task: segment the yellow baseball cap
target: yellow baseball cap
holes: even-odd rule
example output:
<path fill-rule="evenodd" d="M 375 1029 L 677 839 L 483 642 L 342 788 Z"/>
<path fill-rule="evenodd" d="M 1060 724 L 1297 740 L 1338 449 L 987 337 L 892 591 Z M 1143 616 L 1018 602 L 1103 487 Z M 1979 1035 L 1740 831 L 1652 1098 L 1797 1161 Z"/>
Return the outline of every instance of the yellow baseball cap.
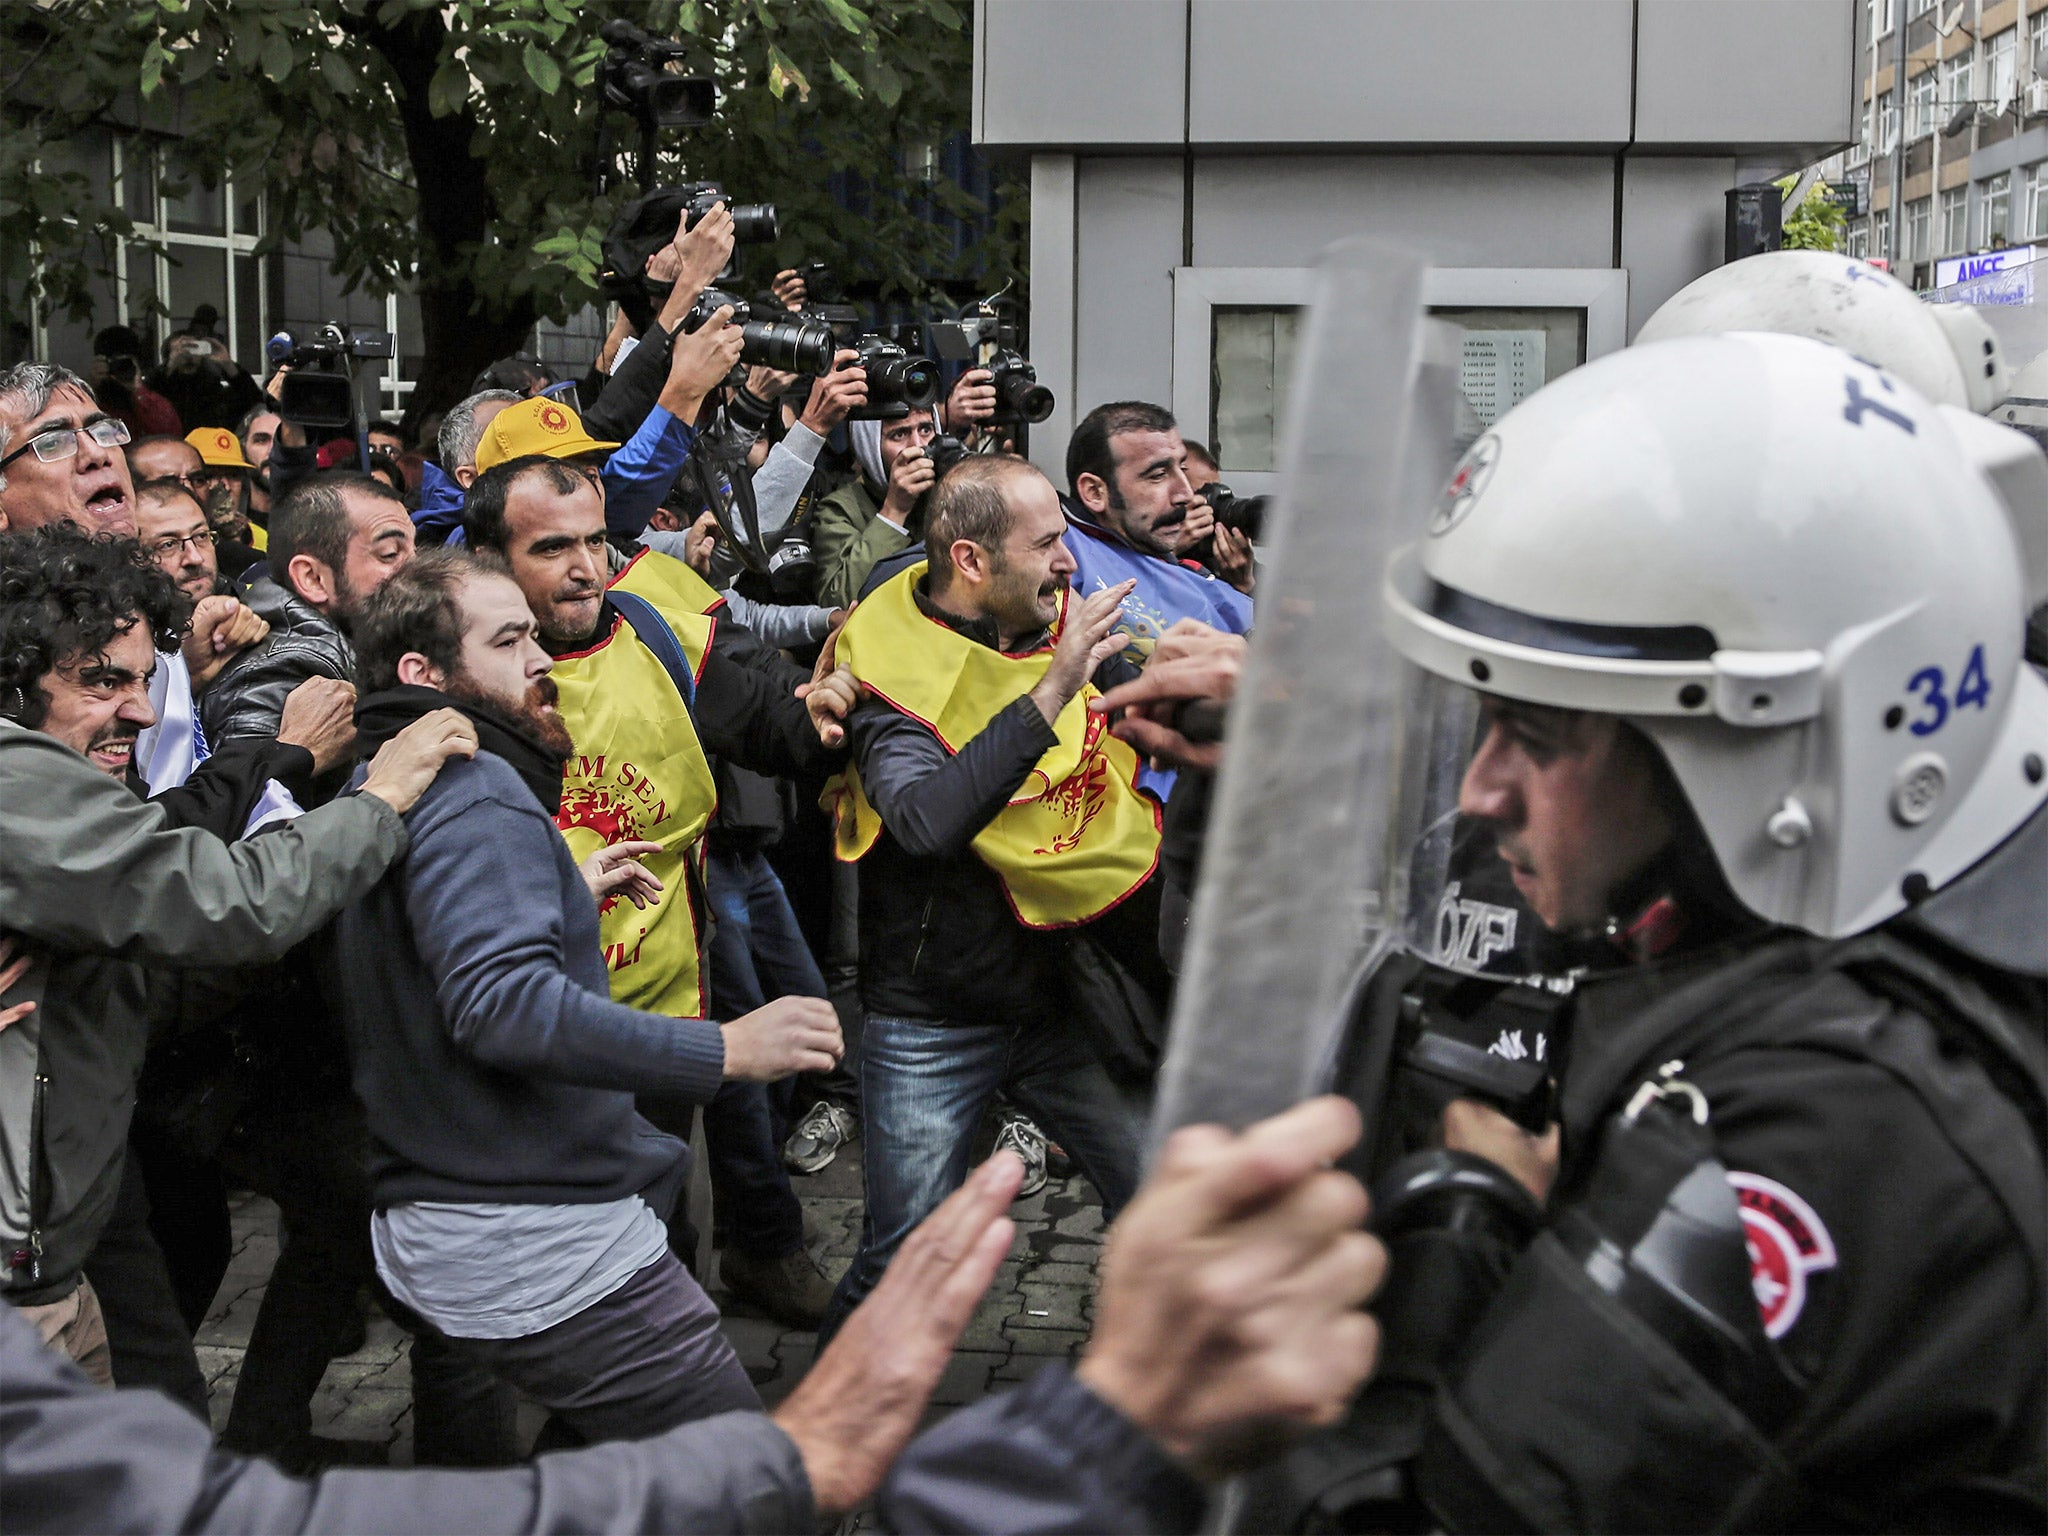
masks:
<path fill-rule="evenodd" d="M 245 456 L 240 441 L 232 431 L 222 428 L 203 428 L 193 430 L 186 435 L 185 441 L 199 452 L 205 464 L 211 467 L 229 467 L 249 470 L 255 467 Z"/>
<path fill-rule="evenodd" d="M 478 444 L 474 461 L 479 473 L 515 458 L 537 454 L 553 458 L 567 458 L 591 452 L 607 452 L 621 446 L 616 442 L 594 440 L 585 432 L 580 417 L 565 405 L 542 395 L 506 407 L 491 421 Z"/>

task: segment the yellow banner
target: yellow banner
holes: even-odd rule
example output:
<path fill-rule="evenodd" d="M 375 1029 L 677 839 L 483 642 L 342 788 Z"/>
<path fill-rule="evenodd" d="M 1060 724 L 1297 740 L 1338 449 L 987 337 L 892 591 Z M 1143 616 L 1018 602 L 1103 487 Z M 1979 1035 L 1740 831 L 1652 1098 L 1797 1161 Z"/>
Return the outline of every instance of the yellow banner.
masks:
<path fill-rule="evenodd" d="M 1086 708 L 1097 692 L 1090 683 L 1064 707 L 1054 727 L 1058 739 L 995 818 L 973 840 L 973 851 L 1000 877 L 1019 920 L 1034 929 L 1070 926 L 1091 920 L 1114 907 L 1147 879 L 1158 861 L 1159 805 L 1136 788 L 1137 755 Z M 880 699 L 931 728 L 950 753 L 957 753 L 999 713 L 1038 684 L 1052 664 L 1053 642 L 1025 655 L 1006 654 L 974 641 L 920 611 L 912 594 L 927 569 L 921 562 L 899 574 L 857 605 L 838 638 L 837 659 Z M 836 812 L 838 857 L 851 863 L 866 855 L 880 834 L 881 821 L 862 791 L 857 771 L 851 767 L 827 790 L 827 805 Z M 1054 637 L 1066 617 L 1066 594 Z"/>

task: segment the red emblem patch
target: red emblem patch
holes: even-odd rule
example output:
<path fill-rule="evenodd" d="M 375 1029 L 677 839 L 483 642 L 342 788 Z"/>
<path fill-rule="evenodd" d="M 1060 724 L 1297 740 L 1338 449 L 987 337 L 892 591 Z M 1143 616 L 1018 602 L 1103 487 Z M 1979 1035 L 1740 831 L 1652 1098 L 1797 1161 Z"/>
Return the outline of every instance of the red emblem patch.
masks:
<path fill-rule="evenodd" d="M 566 413 L 560 408 L 553 405 L 546 405 L 537 414 L 537 420 L 542 427 L 550 432 L 561 433 L 567 430 L 569 423 Z"/>
<path fill-rule="evenodd" d="M 1752 1272 L 1752 1282 L 1767 1336 L 1776 1341 L 1795 1325 L 1806 1300 L 1808 1274 L 1834 1268 L 1838 1257 L 1831 1237 L 1811 1206 L 1782 1183 L 1745 1172 L 1729 1172 L 1728 1178 L 1738 1197 Z"/>

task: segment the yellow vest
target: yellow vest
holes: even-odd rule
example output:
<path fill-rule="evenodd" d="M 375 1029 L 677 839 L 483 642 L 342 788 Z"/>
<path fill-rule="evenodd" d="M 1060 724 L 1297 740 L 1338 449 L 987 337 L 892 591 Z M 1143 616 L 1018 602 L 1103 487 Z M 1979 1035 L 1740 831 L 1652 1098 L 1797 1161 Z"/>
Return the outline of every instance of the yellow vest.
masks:
<path fill-rule="evenodd" d="M 698 951 L 703 891 L 703 834 L 717 802 L 712 772 L 680 694 L 659 660 L 621 619 L 586 650 L 558 658 L 552 675 L 560 692 L 559 707 L 577 748 L 565 765 L 558 825 L 578 862 L 602 846 L 628 840 L 660 841 L 663 851 L 642 861 L 665 886 L 659 898 L 644 910 L 617 896 L 600 904 L 600 928 L 614 1001 L 674 1017 L 705 1017 L 707 1010 Z M 651 559 L 696 575 L 685 566 L 651 552 L 626 570 L 617 582 L 654 603 L 671 625 L 699 676 L 716 621 L 676 600 L 688 588 L 658 565 L 630 584 L 625 580 Z"/>
<path fill-rule="evenodd" d="M 709 614 L 726 603 L 726 599 L 685 562 L 653 549 L 643 549 L 608 583 L 644 598 L 666 612 L 672 609 L 691 614 Z"/>
<path fill-rule="evenodd" d="M 249 543 L 251 548 L 260 553 L 267 552 L 267 531 L 264 526 L 256 522 L 252 519 L 249 524 Z"/>
<path fill-rule="evenodd" d="M 1067 703 L 1054 726 L 1058 741 L 970 846 L 1001 879 L 1019 921 L 1032 928 L 1054 928 L 1087 922 L 1117 905 L 1149 877 L 1157 862 L 1160 839 L 1160 806 L 1136 788 L 1138 757 L 1086 704 L 1099 694 L 1091 683 Z M 918 609 L 913 591 L 928 567 L 920 562 L 885 583 L 855 608 L 837 639 L 837 660 L 881 700 L 933 729 L 949 753 L 956 753 L 999 713 L 1041 681 L 1052 663 L 1053 643 L 1023 655 L 1004 654 L 962 635 Z M 883 827 L 851 766 L 827 791 L 826 802 L 836 815 L 838 858 L 853 863 L 871 851 Z M 1067 617 L 1065 595 L 1054 636 Z"/>

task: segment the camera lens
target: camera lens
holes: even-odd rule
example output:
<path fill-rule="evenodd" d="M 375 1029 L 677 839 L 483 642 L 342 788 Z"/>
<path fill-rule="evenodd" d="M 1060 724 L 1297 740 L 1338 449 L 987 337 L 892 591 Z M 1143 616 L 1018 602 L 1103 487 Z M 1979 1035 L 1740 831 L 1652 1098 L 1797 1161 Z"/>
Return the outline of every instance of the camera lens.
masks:
<path fill-rule="evenodd" d="M 821 322 L 792 319 L 756 321 L 743 325 L 741 361 L 749 365 L 767 366 L 783 372 L 822 374 L 831 370 L 837 346 L 831 327 Z"/>
<path fill-rule="evenodd" d="M 1025 369 L 1004 372 L 996 381 L 998 399 L 1003 410 L 1029 423 L 1042 423 L 1052 414 L 1056 398 L 1051 390 L 1037 383 L 1034 376 Z"/>
<path fill-rule="evenodd" d="M 771 204 L 736 205 L 729 206 L 733 218 L 735 240 L 739 243 L 769 243 L 777 239 L 779 231 L 776 207 Z"/>

